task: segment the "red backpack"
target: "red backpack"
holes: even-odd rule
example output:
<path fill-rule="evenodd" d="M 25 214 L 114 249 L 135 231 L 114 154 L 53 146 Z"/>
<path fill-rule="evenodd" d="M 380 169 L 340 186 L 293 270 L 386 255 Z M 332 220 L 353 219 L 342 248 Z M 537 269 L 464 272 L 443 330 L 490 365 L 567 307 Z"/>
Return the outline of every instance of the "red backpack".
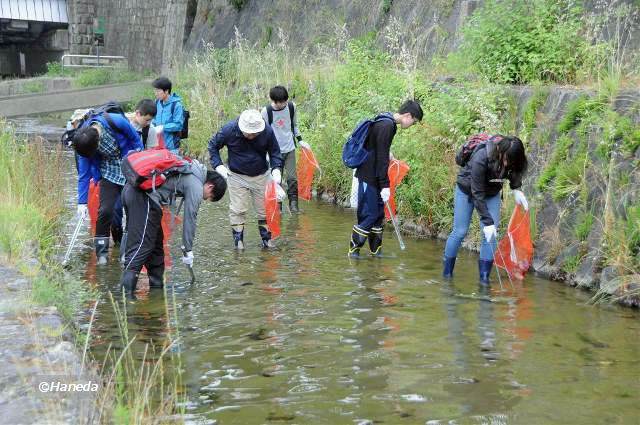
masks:
<path fill-rule="evenodd" d="M 122 160 L 122 171 L 128 183 L 143 190 L 154 190 L 162 185 L 170 174 L 181 172 L 185 170 L 190 164 L 189 159 L 184 159 L 174 154 L 166 149 L 161 148 L 137 152 L 132 153 Z"/>
<path fill-rule="evenodd" d="M 456 156 L 456 162 L 459 166 L 463 167 L 467 164 L 473 153 L 477 147 L 488 142 L 496 143 L 502 140 L 502 136 L 498 135 L 490 135 L 486 133 L 479 133 L 469 137 L 465 143 L 461 147 L 459 151 Z"/>

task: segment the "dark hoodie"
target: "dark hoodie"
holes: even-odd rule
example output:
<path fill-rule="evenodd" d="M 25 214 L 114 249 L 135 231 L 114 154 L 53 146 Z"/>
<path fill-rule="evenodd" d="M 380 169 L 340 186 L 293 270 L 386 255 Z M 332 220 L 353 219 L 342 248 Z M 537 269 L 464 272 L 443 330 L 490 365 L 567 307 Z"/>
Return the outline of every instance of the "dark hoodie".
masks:
<path fill-rule="evenodd" d="M 459 187 L 465 194 L 469 195 L 480 216 L 481 222 L 486 226 L 495 224 L 490 214 L 486 204 L 486 198 L 490 198 L 498 194 L 502 189 L 504 180 L 509 179 L 511 189 L 517 189 L 521 187 L 521 176 L 512 173 L 508 170 L 501 169 L 499 173 L 495 173 L 495 161 L 488 159 L 493 152 L 495 145 L 491 143 L 481 144 L 473 153 L 471 157 L 465 166 L 461 168 L 457 178 L 457 183 Z"/>

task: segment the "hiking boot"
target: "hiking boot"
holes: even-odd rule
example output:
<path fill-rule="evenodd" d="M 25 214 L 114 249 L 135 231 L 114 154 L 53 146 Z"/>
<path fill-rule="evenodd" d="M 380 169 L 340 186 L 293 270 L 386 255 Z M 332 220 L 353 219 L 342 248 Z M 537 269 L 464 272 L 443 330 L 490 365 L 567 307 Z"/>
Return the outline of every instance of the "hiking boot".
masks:
<path fill-rule="evenodd" d="M 272 248 L 274 247 L 273 243 L 271 239 L 272 235 L 268 228 L 267 223 L 266 225 L 266 220 L 259 220 L 258 223 L 259 231 L 262 242 L 262 245 L 263 249 L 267 249 Z"/>
<path fill-rule="evenodd" d="M 235 225 L 237 226 L 232 226 L 232 233 L 234 241 L 234 248 L 237 250 L 244 250 L 243 235 L 243 225 Z"/>
<path fill-rule="evenodd" d="M 125 270 L 122 275 L 121 282 L 121 286 L 125 291 L 128 297 L 133 297 L 136 289 L 138 278 L 138 273 L 130 270 Z"/>
<path fill-rule="evenodd" d="M 455 265 L 456 259 L 456 257 L 443 257 L 443 272 L 442 276 L 445 278 L 452 278 L 453 276 L 453 270 Z"/>
<path fill-rule="evenodd" d="M 370 255 L 379 257 L 382 256 L 382 252 L 383 228 L 381 227 L 373 227 L 369 235 L 369 241 Z"/>
<path fill-rule="evenodd" d="M 356 225 L 354 225 L 352 231 L 349 250 L 348 252 L 348 256 L 353 257 L 359 257 L 360 250 L 364 245 L 368 237 L 369 233 L 361 229 Z"/>
<path fill-rule="evenodd" d="M 108 261 L 109 237 L 95 237 L 94 240 L 95 249 L 97 260 L 97 265 L 107 265 Z"/>
<path fill-rule="evenodd" d="M 479 276 L 480 284 L 485 285 L 489 285 L 490 283 L 489 279 L 493 263 L 493 260 L 478 260 Z"/>

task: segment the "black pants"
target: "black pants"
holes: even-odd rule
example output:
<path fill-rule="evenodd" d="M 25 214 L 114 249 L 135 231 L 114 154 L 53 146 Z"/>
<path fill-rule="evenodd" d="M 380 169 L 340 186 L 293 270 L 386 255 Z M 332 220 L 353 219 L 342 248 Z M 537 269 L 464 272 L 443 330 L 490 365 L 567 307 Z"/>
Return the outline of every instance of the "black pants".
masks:
<path fill-rule="evenodd" d="M 127 184 L 122 191 L 122 201 L 127 217 L 127 226 L 128 234 L 126 242 L 124 266 L 126 270 L 138 273 L 144 265 L 150 274 L 157 274 L 161 276 L 164 270 L 163 232 L 161 223 L 163 212 L 160 206 L 153 202 L 146 193 Z"/>
<path fill-rule="evenodd" d="M 120 203 L 117 202 L 121 194 L 123 187 L 107 180 L 103 178 L 99 181 L 100 189 L 100 201 L 96 226 L 96 237 L 108 237 L 112 235 L 115 242 L 119 243 L 122 237 L 122 226 L 117 221 L 114 223 L 114 215 L 115 206 Z"/>

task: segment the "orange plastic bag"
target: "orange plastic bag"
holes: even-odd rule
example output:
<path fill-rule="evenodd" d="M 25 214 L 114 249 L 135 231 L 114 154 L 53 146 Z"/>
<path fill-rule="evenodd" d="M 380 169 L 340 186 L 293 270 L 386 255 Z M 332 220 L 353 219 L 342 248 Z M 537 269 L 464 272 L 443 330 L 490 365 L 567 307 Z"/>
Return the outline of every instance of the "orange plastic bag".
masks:
<path fill-rule="evenodd" d="M 407 174 L 410 168 L 406 162 L 395 159 L 390 160 L 388 170 L 388 175 L 390 183 L 390 193 L 389 204 L 395 216 L 396 213 L 395 192 L 397 187 Z M 385 216 L 388 221 L 392 218 L 389 214 L 388 208 L 385 208 Z"/>
<path fill-rule="evenodd" d="M 90 222 L 91 235 L 94 236 L 95 235 L 98 213 L 100 202 L 99 196 L 100 192 L 99 184 L 92 179 L 91 179 L 89 187 L 88 201 L 87 206 L 89 214 Z"/>
<path fill-rule="evenodd" d="M 520 206 L 516 205 L 509 222 L 507 234 L 499 241 L 497 250 L 494 256 L 494 264 L 498 267 L 505 269 L 511 277 L 519 280 L 523 279 L 532 261 L 534 250 L 530 230 L 530 218 L 529 213 Z"/>
<path fill-rule="evenodd" d="M 281 233 L 280 224 L 280 211 L 277 199 L 276 184 L 272 179 L 267 184 L 265 190 L 265 202 L 266 218 L 267 224 L 272 236 L 272 239 L 279 237 Z"/>
<path fill-rule="evenodd" d="M 311 149 L 301 147 L 300 152 L 300 156 L 297 164 L 298 194 L 301 199 L 309 201 L 311 200 L 311 193 L 312 185 L 315 169 L 320 169 L 319 165 Z"/>

